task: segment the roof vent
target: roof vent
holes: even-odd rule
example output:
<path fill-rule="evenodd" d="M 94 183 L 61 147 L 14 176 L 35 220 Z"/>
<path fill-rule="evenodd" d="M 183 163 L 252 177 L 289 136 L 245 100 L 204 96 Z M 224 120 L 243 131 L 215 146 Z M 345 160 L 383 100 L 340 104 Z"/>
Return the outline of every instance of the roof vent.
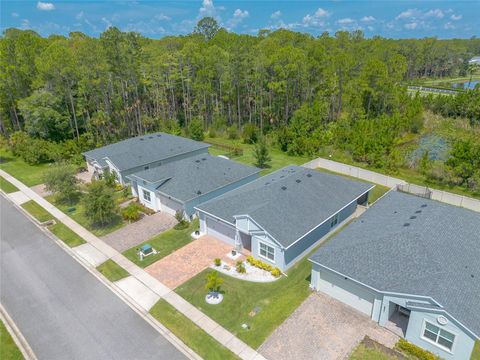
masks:
<path fill-rule="evenodd" d="M 152 139 L 153 139 L 153 136 L 150 136 L 147 138 Z"/>
<path fill-rule="evenodd" d="M 155 135 L 159 138 L 161 137 L 161 134 L 159 134 Z"/>
<path fill-rule="evenodd" d="M 198 160 L 195 160 L 196 163 L 200 163 L 200 160 L 196 159 Z"/>
<path fill-rule="evenodd" d="M 416 219 L 418 217 L 414 216 L 410 216 L 410 219 Z"/>
<path fill-rule="evenodd" d="M 298 179 L 297 178 L 296 183 L 300 183 L 301 181 L 302 180 Z"/>
<path fill-rule="evenodd" d="M 416 214 L 420 214 L 422 211 L 423 210 L 419 210 L 415 211 Z"/>
<path fill-rule="evenodd" d="M 284 186 L 281 187 L 282 190 L 286 190 L 288 188 Z"/>
<path fill-rule="evenodd" d="M 427 207 L 427 204 L 422 204 L 421 207 L 423 208 Z"/>
<path fill-rule="evenodd" d="M 312 174 L 308 173 L 306 176 L 310 178 L 311 176 L 312 178 Z"/>
<path fill-rule="evenodd" d="M 143 141 L 144 141 L 144 138 L 141 138 L 138 140 Z"/>
<path fill-rule="evenodd" d="M 403 226 L 406 227 L 410 226 L 410 223 L 406 222 L 408 223 L 404 223 Z"/>
<path fill-rule="evenodd" d="M 203 161 L 208 160 L 205 158 L 200 159 Z"/>
<path fill-rule="evenodd" d="M 270 184 L 271 183 L 267 182 L 264 184 L 266 186 Z"/>
<path fill-rule="evenodd" d="M 198 195 L 202 194 L 203 193 L 199 190 L 195 193 Z"/>

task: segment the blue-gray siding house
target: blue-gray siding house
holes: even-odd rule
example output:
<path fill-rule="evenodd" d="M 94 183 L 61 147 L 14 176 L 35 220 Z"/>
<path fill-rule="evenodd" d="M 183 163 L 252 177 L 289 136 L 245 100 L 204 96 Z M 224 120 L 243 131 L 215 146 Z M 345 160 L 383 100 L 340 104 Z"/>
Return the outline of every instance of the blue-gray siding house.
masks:
<path fill-rule="evenodd" d="M 446 360 L 468 360 L 480 331 L 480 214 L 469 210 L 407 194 L 391 191 L 351 224 L 311 256 L 312 267 L 311 286 L 359 310 L 381 325 L 393 330 L 414 344 L 434 353 Z"/>
<path fill-rule="evenodd" d="M 94 176 L 101 175 L 103 172 L 108 171 L 115 174 L 119 183 L 124 184 L 128 182 L 128 175 L 159 166 L 175 161 L 202 154 L 208 154 L 208 148 L 210 145 L 174 135 L 159 132 L 130 138 L 116 143 L 105 146 L 83 153 L 87 166 L 88 171 Z"/>
<path fill-rule="evenodd" d="M 288 166 L 229 192 L 211 201 L 206 202 L 196 207 L 200 221 L 200 231 L 205 234 L 209 234 L 232 245 L 239 251 L 243 249 L 250 251 L 253 256 L 285 271 L 303 257 L 331 231 L 352 217 L 358 205 L 367 203 L 369 191 L 373 188 L 373 185 L 343 177 L 298 166 Z"/>
<path fill-rule="evenodd" d="M 194 207 L 236 188 L 257 179 L 259 175 L 259 169 L 209 154 L 202 154 L 171 162 L 166 164 L 132 174 L 127 177 L 130 181 L 133 195 L 138 197 L 139 201 L 146 206 L 156 211 L 163 211 L 172 215 L 179 211 L 183 212 L 187 219 L 191 219 L 195 214 Z"/>

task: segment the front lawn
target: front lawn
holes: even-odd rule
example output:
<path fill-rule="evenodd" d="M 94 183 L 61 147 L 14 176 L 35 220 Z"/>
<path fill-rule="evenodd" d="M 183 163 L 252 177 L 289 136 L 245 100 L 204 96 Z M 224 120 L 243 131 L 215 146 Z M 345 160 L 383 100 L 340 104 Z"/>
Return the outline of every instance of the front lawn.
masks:
<path fill-rule="evenodd" d="M 19 191 L 19 189 L 2 177 L 0 175 L 0 189 L 6 193 L 10 193 Z"/>
<path fill-rule="evenodd" d="M 18 348 L 10 334 L 7 330 L 3 322 L 0 321 L 0 358 L 3 360 L 20 360 L 24 359 L 23 355 Z"/>
<path fill-rule="evenodd" d="M 221 360 L 238 359 L 238 357 L 214 339 L 185 316 L 179 312 L 172 306 L 162 299 L 155 304 L 150 311 L 151 315 L 159 321 L 188 346 L 205 360 Z"/>
<path fill-rule="evenodd" d="M 309 285 L 311 269 L 311 265 L 306 257 L 287 272 L 288 276 L 271 283 L 257 283 L 236 279 L 222 274 L 218 275 L 225 280 L 220 289 L 224 292 L 224 301 L 219 305 L 208 305 L 205 301 L 205 279 L 210 269 L 205 270 L 176 289 L 177 293 L 254 348 L 258 348 L 266 339 L 310 294 Z M 252 318 L 249 313 L 256 308 L 260 311 Z M 240 326 L 244 323 L 248 324 L 251 329 L 245 330 Z"/>
<path fill-rule="evenodd" d="M 140 267 L 144 268 L 179 249 L 189 243 L 193 240 L 191 236 L 192 232 L 198 229 L 199 225 L 198 219 L 193 220 L 187 228 L 182 230 L 170 229 L 154 237 L 143 243 L 123 252 L 123 255 Z M 146 256 L 142 262 L 140 260 L 136 250 L 145 244 L 150 244 L 159 253 Z"/>
<path fill-rule="evenodd" d="M 114 282 L 129 276 L 130 275 L 125 269 L 120 266 L 115 262 L 113 260 L 109 259 L 97 267 L 97 270 L 101 273 L 109 280 L 112 282 Z"/>
<path fill-rule="evenodd" d="M 48 227 L 48 229 L 67 245 L 70 247 L 78 246 L 86 243 L 85 240 L 78 235 L 65 225 L 57 221 L 55 224 Z"/>
<path fill-rule="evenodd" d="M 97 236 L 101 237 L 118 229 L 126 225 L 126 222 L 122 219 L 120 215 L 116 215 L 113 220 L 109 223 L 105 225 L 95 225 L 91 224 L 90 220 L 86 217 L 85 212 L 84 206 L 81 200 L 81 196 L 75 201 L 71 205 L 63 202 L 57 201 L 54 195 L 49 195 L 44 198 L 51 203 L 78 223 L 84 227 Z M 117 198 L 121 196 L 120 192 L 116 193 Z"/>
<path fill-rule="evenodd" d="M 24 209 L 40 222 L 42 223 L 46 221 L 54 219 L 53 215 L 52 215 L 42 207 L 32 200 L 28 201 L 20 206 Z"/>
<path fill-rule="evenodd" d="M 48 168 L 49 164 L 44 164 L 32 165 L 28 164 L 21 159 L 13 155 L 7 150 L 3 148 L 0 148 L 0 168 L 16 178 L 23 183 L 29 187 L 43 183 L 43 177 L 44 171 Z"/>
<path fill-rule="evenodd" d="M 272 159 L 268 168 L 264 169 L 260 173 L 262 176 L 279 169 L 289 165 L 301 165 L 311 160 L 311 158 L 299 156 L 291 156 L 274 147 L 269 147 L 269 152 Z M 243 151 L 243 155 L 231 157 L 232 160 L 253 166 L 256 161 L 253 154 L 254 145 L 248 144 L 244 144 L 239 140 L 231 140 L 221 137 L 217 137 L 213 138 L 207 138 L 204 140 L 220 144 L 231 146 L 235 144 L 241 147 Z M 229 156 L 227 150 L 212 145 L 209 149 L 209 152 L 213 155 L 222 155 Z"/>

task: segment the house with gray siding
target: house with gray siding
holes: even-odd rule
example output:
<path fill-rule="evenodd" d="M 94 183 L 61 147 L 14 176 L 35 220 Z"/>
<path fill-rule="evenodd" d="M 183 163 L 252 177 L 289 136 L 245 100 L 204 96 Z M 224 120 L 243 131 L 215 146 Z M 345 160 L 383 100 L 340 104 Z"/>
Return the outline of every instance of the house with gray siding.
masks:
<path fill-rule="evenodd" d="M 358 205 L 367 204 L 369 191 L 375 186 L 367 183 L 328 173 L 297 166 L 288 166 L 256 180 L 196 207 L 200 221 L 200 231 L 215 237 L 230 244 L 239 251 L 246 250 L 253 256 L 285 271 L 303 257 L 333 230 L 352 217 Z"/>
<path fill-rule="evenodd" d="M 393 330 L 410 342 L 448 360 L 468 360 L 480 331 L 480 214 L 466 209 L 392 190 L 310 257 L 312 265 L 311 287 L 325 293 L 359 310 L 381 325 Z"/>
<path fill-rule="evenodd" d="M 137 197 L 142 204 L 156 211 L 163 211 L 172 215 L 179 211 L 183 212 L 187 219 L 191 219 L 195 214 L 194 207 L 236 188 L 257 179 L 259 175 L 259 169 L 216 156 L 208 154 L 201 154 L 180 160 L 170 162 L 160 166 L 128 175 L 133 195 Z"/>
<path fill-rule="evenodd" d="M 128 182 L 127 176 L 134 173 L 166 164 L 170 162 L 175 161 L 202 154 L 208 154 L 208 148 L 210 145 L 174 135 L 159 132 L 155 133 L 139 136 L 128 139 L 83 153 L 87 166 L 88 171 L 94 176 L 98 176 L 107 171 L 115 174 L 118 182 L 124 184 Z"/>

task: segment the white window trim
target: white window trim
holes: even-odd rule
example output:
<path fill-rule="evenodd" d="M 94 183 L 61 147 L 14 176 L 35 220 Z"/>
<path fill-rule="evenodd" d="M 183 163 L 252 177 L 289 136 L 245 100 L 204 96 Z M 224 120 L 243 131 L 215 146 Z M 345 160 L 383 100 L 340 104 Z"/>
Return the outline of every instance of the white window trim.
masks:
<path fill-rule="evenodd" d="M 421 334 L 421 339 L 429 343 L 434 345 L 442 350 L 451 354 L 455 353 L 454 352 L 455 347 L 458 334 L 450 330 L 451 329 L 447 330 L 444 329 L 440 326 L 432 322 L 425 319 L 424 318 L 423 322 Z M 438 343 L 424 336 L 425 331 L 426 327 L 426 323 L 428 323 L 440 329 L 450 333 L 455 336 L 454 337 L 451 350 Z M 437 337 L 440 336 L 438 333 Z"/>
<path fill-rule="evenodd" d="M 151 200 L 152 196 L 151 197 L 151 192 L 143 188 L 142 189 L 142 197 L 145 202 L 147 202 L 151 204 Z M 150 198 L 150 200 L 147 200 L 145 197 L 145 193 L 148 193 Z"/>
<path fill-rule="evenodd" d="M 264 259 L 270 262 L 275 263 L 275 248 L 272 246 L 264 242 L 260 241 L 259 242 L 258 251 L 258 255 Z M 273 249 L 273 260 L 269 258 L 268 257 L 261 254 L 261 244 L 262 244 Z M 268 254 L 268 251 L 267 252 Z"/>

